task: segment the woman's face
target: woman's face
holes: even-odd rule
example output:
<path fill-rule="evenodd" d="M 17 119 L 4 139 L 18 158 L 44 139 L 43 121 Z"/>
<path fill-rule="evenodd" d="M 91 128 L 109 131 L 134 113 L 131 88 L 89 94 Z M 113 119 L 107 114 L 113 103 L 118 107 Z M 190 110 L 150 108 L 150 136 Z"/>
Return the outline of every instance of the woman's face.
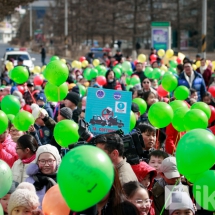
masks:
<path fill-rule="evenodd" d="M 156 132 L 150 131 L 145 131 L 147 132 L 143 132 L 142 135 L 146 151 L 147 150 L 148 150 L 155 146 L 156 140 Z"/>
<path fill-rule="evenodd" d="M 38 159 L 37 163 L 41 172 L 44 174 L 52 174 L 56 172 L 57 168 L 57 163 L 55 157 L 50 153 L 46 153 L 48 152 L 40 154 L 39 158 Z"/>
<path fill-rule="evenodd" d="M 26 159 L 30 157 L 31 157 L 30 150 L 29 148 L 23 149 L 22 146 L 21 147 L 18 143 L 16 147 L 16 152 L 20 160 Z"/>
<path fill-rule="evenodd" d="M 155 94 L 154 93 L 150 93 L 150 94 L 146 102 L 148 102 L 146 103 L 150 106 L 155 103 L 159 101 L 158 100 Z"/>
<path fill-rule="evenodd" d="M 4 212 L 7 213 L 8 211 L 7 210 L 9 199 L 11 194 L 7 194 L 0 199 L 0 203 L 2 207 Z"/>
<path fill-rule="evenodd" d="M 114 78 L 114 72 L 112 71 L 108 74 L 107 79 L 109 80 L 113 80 Z"/>
<path fill-rule="evenodd" d="M 149 90 L 151 86 L 151 83 L 149 79 L 144 79 L 142 83 L 142 86 L 144 90 Z"/>
<path fill-rule="evenodd" d="M 129 201 L 130 201 L 136 206 L 138 210 L 140 215 L 147 215 L 149 212 L 149 210 L 151 206 L 151 199 L 150 201 L 149 196 L 146 190 L 142 188 L 139 188 L 135 193 L 132 198 L 129 199 Z"/>

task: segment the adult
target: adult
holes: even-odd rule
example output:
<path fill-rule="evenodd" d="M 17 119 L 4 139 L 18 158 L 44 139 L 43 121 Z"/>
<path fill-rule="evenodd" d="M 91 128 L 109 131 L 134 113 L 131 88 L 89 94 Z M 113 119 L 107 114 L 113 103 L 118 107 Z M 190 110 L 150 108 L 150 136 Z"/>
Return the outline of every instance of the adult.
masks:
<path fill-rule="evenodd" d="M 61 160 L 60 154 L 58 152 L 57 148 L 49 144 L 41 146 L 37 149 L 36 155 L 36 159 L 35 157 L 34 163 L 29 164 L 27 168 L 26 172 L 29 176 L 26 180 L 26 182 L 33 184 L 36 190 L 37 196 L 39 197 L 40 205 L 42 205 L 42 201 L 46 192 L 53 186 L 56 184 L 57 172 L 58 168 L 60 164 Z"/>
<path fill-rule="evenodd" d="M 119 62 L 121 62 L 123 56 L 120 49 L 117 49 L 116 54 L 114 56 L 115 60 Z"/>
<path fill-rule="evenodd" d="M 147 92 L 150 91 L 156 94 L 157 94 L 157 91 L 156 90 L 152 88 L 152 82 L 149 78 L 145 77 L 142 82 L 142 84 L 143 92 Z"/>
<path fill-rule="evenodd" d="M 18 158 L 16 151 L 16 144 L 12 139 L 10 134 L 9 133 L 9 129 L 7 129 L 4 133 L 0 134 L 0 159 L 4 161 L 11 167 L 12 167 L 14 163 Z"/>
<path fill-rule="evenodd" d="M 34 99 L 32 94 L 34 91 L 34 83 L 30 81 L 27 82 L 27 87 L 24 93 L 23 97 L 27 105 L 31 105 L 34 101 L 32 100 Z"/>
<path fill-rule="evenodd" d="M 179 86 L 182 85 L 187 87 L 188 89 L 193 88 L 197 91 L 198 97 L 198 101 L 200 101 L 201 100 L 203 95 L 205 94 L 206 90 L 205 82 L 202 76 L 202 75 L 195 71 L 193 71 L 192 64 L 190 61 L 184 63 L 184 72 L 182 72 L 179 76 L 178 80 L 178 84 Z"/>
<path fill-rule="evenodd" d="M 144 67 L 143 63 L 139 62 L 136 64 L 136 69 L 134 73 L 132 74 L 134 75 L 136 75 L 140 78 L 141 84 L 143 81 L 146 77 L 144 74 Z"/>
<path fill-rule="evenodd" d="M 46 51 L 43 45 L 41 45 L 41 50 L 40 55 L 41 53 L 41 59 L 42 65 L 46 65 L 45 59 L 46 57 Z"/>
<path fill-rule="evenodd" d="M 183 72 L 184 69 L 182 64 L 178 64 L 176 68 L 178 76 L 179 75 Z"/>
<path fill-rule="evenodd" d="M 105 152 L 107 153 L 117 170 L 118 170 L 119 176 L 120 181 L 122 185 L 130 181 L 138 181 L 136 176 L 133 171 L 129 163 L 126 162 L 126 158 L 123 157 L 124 150 L 124 146 L 123 141 L 118 134 L 103 134 L 105 135 L 101 135 L 96 138 L 96 146 L 101 149 Z"/>
<path fill-rule="evenodd" d="M 90 65 L 91 63 L 92 65 L 94 58 L 94 54 L 95 53 L 92 52 L 88 53 L 88 55 L 86 59 Z"/>
<path fill-rule="evenodd" d="M 204 79 L 205 83 L 205 84 L 208 88 L 211 78 L 212 72 L 208 67 L 206 64 L 206 59 L 202 58 L 201 61 L 201 65 L 196 71 L 202 75 Z"/>

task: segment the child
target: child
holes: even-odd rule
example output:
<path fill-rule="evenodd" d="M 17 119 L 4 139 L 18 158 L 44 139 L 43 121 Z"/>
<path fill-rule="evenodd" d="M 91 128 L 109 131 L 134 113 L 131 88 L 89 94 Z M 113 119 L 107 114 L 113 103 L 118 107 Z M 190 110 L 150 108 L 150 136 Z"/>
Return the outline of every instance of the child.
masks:
<path fill-rule="evenodd" d="M 180 181 L 181 177 L 177 169 L 176 162 L 176 158 L 174 157 L 168 157 L 163 160 L 159 170 L 160 173 L 162 178 L 157 181 L 152 189 L 153 200 L 155 208 L 155 211 L 156 215 L 160 215 L 160 213 L 162 210 L 165 204 L 165 187 L 171 191 L 173 185 L 174 186 L 175 184 L 175 188 L 178 188 L 179 186 L 176 185 L 180 185 L 180 192 L 181 191 L 186 191 L 189 195 L 189 191 L 187 187 L 187 186 L 182 185 Z M 163 215 L 167 215 L 169 214 L 167 210 L 164 210 Z M 172 186 L 168 188 L 168 185 L 172 185 Z"/>
<path fill-rule="evenodd" d="M 192 88 L 190 88 L 190 96 L 188 100 L 188 103 L 191 105 L 196 102 L 198 101 L 198 95 L 196 90 Z"/>
<path fill-rule="evenodd" d="M 140 162 L 139 164 L 135 165 L 131 165 L 132 168 L 137 177 L 138 180 L 146 189 L 151 190 L 152 187 L 152 183 L 157 174 L 156 170 L 152 167 L 148 165 L 148 164 L 144 162 Z"/>
<path fill-rule="evenodd" d="M 149 166 L 150 166 L 156 169 L 157 173 L 157 175 L 155 179 L 157 179 L 161 178 L 160 172 L 159 174 L 158 171 L 160 167 L 162 162 L 165 158 L 169 157 L 169 156 L 166 152 L 158 150 L 156 150 L 152 151 L 149 155 L 149 164 L 148 162 Z"/>
<path fill-rule="evenodd" d="M 38 210 L 39 202 L 38 198 L 36 194 L 34 186 L 29 183 L 25 182 L 22 182 L 12 194 L 10 197 L 8 204 L 8 215 L 15 215 L 20 214 L 31 215 L 38 214 Z"/>
<path fill-rule="evenodd" d="M 184 214 L 189 215 L 194 215 L 195 213 L 195 211 L 194 206 L 192 201 L 186 192 L 174 192 L 172 196 L 172 201 L 169 207 L 169 215 L 180 215 Z"/>
<path fill-rule="evenodd" d="M 18 185 L 18 183 L 14 182 L 13 182 L 11 187 L 7 194 L 0 199 L 0 203 L 3 209 L 4 213 L 4 215 L 7 215 L 8 214 L 8 210 L 7 209 L 9 200 L 11 195 L 15 190 Z"/>

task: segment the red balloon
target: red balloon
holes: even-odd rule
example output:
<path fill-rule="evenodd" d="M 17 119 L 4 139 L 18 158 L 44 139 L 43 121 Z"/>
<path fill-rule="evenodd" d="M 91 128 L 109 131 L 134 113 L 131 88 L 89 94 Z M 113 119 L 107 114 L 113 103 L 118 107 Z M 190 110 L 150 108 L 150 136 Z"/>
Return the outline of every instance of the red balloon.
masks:
<path fill-rule="evenodd" d="M 157 55 L 153 54 L 150 56 L 150 60 L 152 61 L 156 61 L 157 59 Z"/>
<path fill-rule="evenodd" d="M 23 110 L 30 112 L 28 113 L 32 113 L 32 111 L 31 106 L 26 104 L 26 105 L 23 106 Z"/>
<path fill-rule="evenodd" d="M 105 77 L 103 76 L 99 76 L 96 78 L 96 82 L 100 85 L 102 86 L 106 84 L 106 82 L 107 82 Z"/>
<path fill-rule="evenodd" d="M 22 85 L 18 85 L 17 87 L 20 93 L 21 92 L 23 95 L 24 93 L 24 87 Z"/>
<path fill-rule="evenodd" d="M 83 56 L 82 55 L 79 59 L 80 62 L 82 62 L 87 59 Z"/>
<path fill-rule="evenodd" d="M 164 90 L 162 86 L 163 85 L 159 85 L 157 89 L 157 92 L 160 97 L 166 97 L 168 95 L 168 91 Z"/>
<path fill-rule="evenodd" d="M 136 64 L 140 61 L 136 60 L 134 62 L 135 67 L 136 65 Z"/>
<path fill-rule="evenodd" d="M 209 91 L 214 98 L 215 96 L 215 86 L 211 86 L 210 88 L 209 86 L 208 93 Z"/>
<path fill-rule="evenodd" d="M 213 106 L 209 105 L 209 106 L 211 110 L 211 114 L 210 118 L 208 122 L 211 123 L 215 120 L 215 108 Z"/>
<path fill-rule="evenodd" d="M 182 60 L 178 57 L 176 60 L 178 64 L 181 64 Z"/>
<path fill-rule="evenodd" d="M 34 77 L 34 81 L 33 79 L 35 85 L 37 86 L 41 86 L 43 83 L 43 78 L 40 76 L 38 75 Z"/>
<path fill-rule="evenodd" d="M 114 61 L 113 66 L 114 64 L 114 66 L 118 64 L 118 61 Z"/>

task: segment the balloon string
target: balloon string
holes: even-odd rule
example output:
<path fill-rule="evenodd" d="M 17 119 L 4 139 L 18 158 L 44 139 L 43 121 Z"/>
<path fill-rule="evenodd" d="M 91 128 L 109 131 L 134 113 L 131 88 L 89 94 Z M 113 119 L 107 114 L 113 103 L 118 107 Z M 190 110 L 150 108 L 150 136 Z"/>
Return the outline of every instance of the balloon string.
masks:
<path fill-rule="evenodd" d="M 173 156 L 176 150 L 177 144 L 177 142 L 180 138 L 180 132 L 178 132 L 175 142 L 175 147 L 173 151 L 173 155 L 172 153 Z"/>
<path fill-rule="evenodd" d="M 33 103 L 37 104 L 36 103 L 36 102 L 32 94 L 29 89 L 30 88 L 27 88 L 28 92 L 29 92 L 31 97 L 33 101 Z"/>
<path fill-rule="evenodd" d="M 58 111 L 58 117 L 60 114 L 60 87 L 58 87 L 58 100 L 59 104 Z"/>
<path fill-rule="evenodd" d="M 160 129 L 158 129 L 157 137 L 156 141 L 156 145 L 155 148 L 158 149 L 158 144 L 160 132 Z"/>

